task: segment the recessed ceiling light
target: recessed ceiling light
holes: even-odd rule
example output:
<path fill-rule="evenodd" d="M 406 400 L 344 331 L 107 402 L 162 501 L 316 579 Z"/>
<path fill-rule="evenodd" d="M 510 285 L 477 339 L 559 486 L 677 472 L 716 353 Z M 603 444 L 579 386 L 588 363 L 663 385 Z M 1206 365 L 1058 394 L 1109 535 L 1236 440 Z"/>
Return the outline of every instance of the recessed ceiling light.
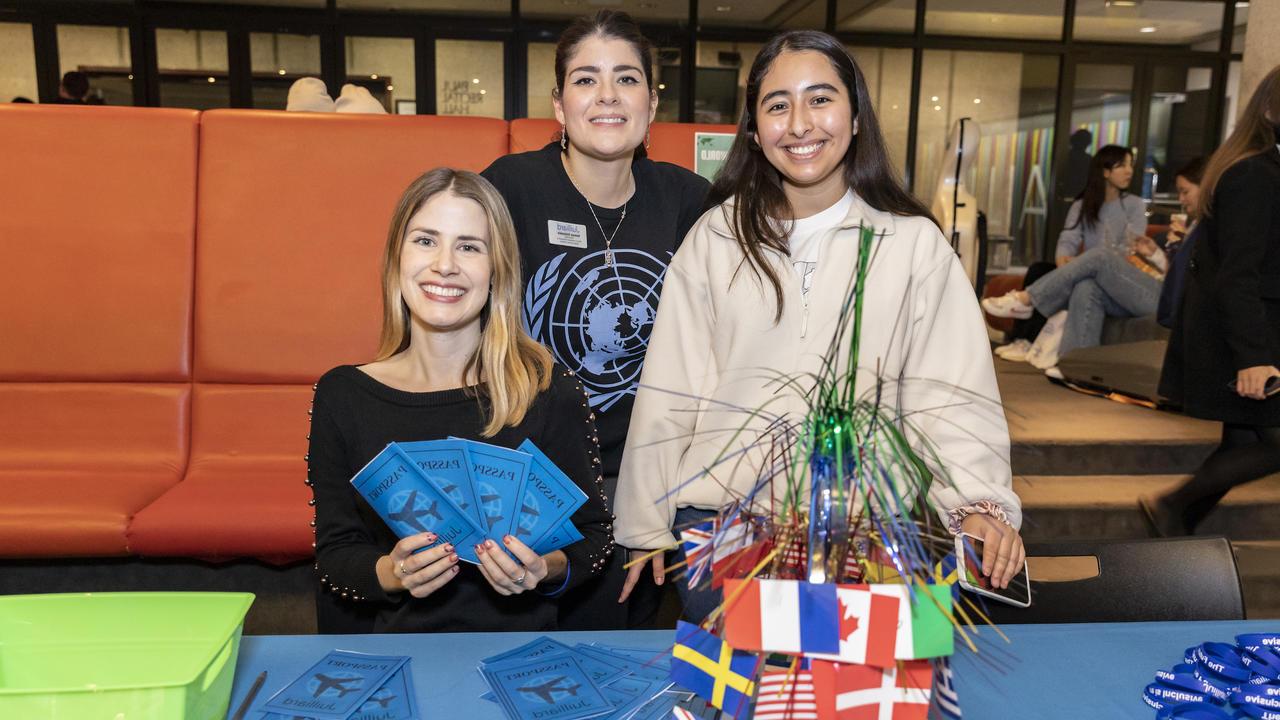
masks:
<path fill-rule="evenodd" d="M 939 98 L 938 96 L 931 96 L 931 101 L 936 102 L 940 99 Z"/>
<path fill-rule="evenodd" d="M 480 83 L 480 79 L 478 78 L 473 78 L 472 81 L 473 84 L 478 84 Z"/>
<path fill-rule="evenodd" d="M 487 94 L 487 90 L 483 89 L 482 89 L 478 92 L 482 95 L 486 95 Z"/>
<path fill-rule="evenodd" d="M 942 109 L 940 105 L 935 105 L 934 108 L 935 111 L 939 111 Z"/>
<path fill-rule="evenodd" d="M 282 76 L 286 75 L 286 70 L 282 68 L 278 70 L 278 74 Z"/>
<path fill-rule="evenodd" d="M 658 89 L 660 90 L 664 90 L 666 89 L 666 85 L 661 83 L 658 85 Z"/>
<path fill-rule="evenodd" d="M 1140 0 L 1105 0 L 1104 7 L 1118 7 L 1131 8 L 1136 7 L 1140 4 Z"/>
<path fill-rule="evenodd" d="M 207 78 L 207 82 L 210 83 L 215 83 L 216 81 L 217 80 L 213 77 L 211 76 Z"/>
<path fill-rule="evenodd" d="M 1140 33 L 1153 33 L 1158 29 L 1154 26 L 1147 26 L 1140 28 Z"/>
<path fill-rule="evenodd" d="M 899 106 L 895 104 L 896 105 L 892 105 L 892 109 L 895 110 L 896 110 L 900 107 Z"/>
<path fill-rule="evenodd" d="M 1242 0 L 1235 3 L 1235 7 L 1238 9 L 1245 9 L 1249 8 L 1250 4 L 1247 0 Z"/>
<path fill-rule="evenodd" d="M 732 6 L 728 5 L 718 5 L 714 8 L 716 12 L 729 12 L 732 10 Z"/>
<path fill-rule="evenodd" d="M 393 91 L 394 90 L 394 86 L 392 85 L 387 85 L 386 89 L 389 91 Z"/>
<path fill-rule="evenodd" d="M 379 76 L 376 74 L 371 74 L 370 77 L 371 80 L 377 80 Z"/>

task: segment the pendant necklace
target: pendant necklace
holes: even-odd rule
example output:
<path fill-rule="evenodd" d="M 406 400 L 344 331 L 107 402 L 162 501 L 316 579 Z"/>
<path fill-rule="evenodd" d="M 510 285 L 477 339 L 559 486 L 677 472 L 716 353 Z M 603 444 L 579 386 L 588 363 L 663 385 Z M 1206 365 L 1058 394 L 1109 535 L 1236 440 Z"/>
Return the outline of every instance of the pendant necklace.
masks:
<path fill-rule="evenodd" d="M 587 203 L 590 212 L 605 240 L 606 247 L 604 257 L 605 267 L 612 267 L 614 263 L 614 258 L 611 247 L 612 240 L 617 234 L 627 214 L 627 205 L 629 201 L 624 202 L 620 218 L 612 233 L 606 233 L 598 216 L 595 212 L 593 204 L 587 199 L 573 176 L 566 159 L 563 164 L 567 175 L 575 188 L 584 198 Z"/>

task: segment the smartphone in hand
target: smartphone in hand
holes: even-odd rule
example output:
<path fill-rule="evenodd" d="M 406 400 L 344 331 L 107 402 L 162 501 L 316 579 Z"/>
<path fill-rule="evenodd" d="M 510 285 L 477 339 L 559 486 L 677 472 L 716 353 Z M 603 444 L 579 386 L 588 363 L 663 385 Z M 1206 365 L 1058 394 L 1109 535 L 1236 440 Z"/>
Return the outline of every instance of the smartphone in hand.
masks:
<path fill-rule="evenodd" d="M 1271 376 L 1264 385 L 1264 397 L 1270 398 L 1280 393 L 1280 376 Z M 1228 389 L 1234 393 L 1238 392 L 1236 380 L 1232 380 L 1227 383 Z"/>
<path fill-rule="evenodd" d="M 988 597 L 994 600 L 1018 607 L 1029 607 L 1031 603 L 1029 577 L 1025 560 L 1018 572 L 1005 588 L 997 588 L 992 585 L 989 578 L 982 574 L 983 540 L 969 533 L 960 533 L 955 538 L 959 585 L 965 590 Z"/>

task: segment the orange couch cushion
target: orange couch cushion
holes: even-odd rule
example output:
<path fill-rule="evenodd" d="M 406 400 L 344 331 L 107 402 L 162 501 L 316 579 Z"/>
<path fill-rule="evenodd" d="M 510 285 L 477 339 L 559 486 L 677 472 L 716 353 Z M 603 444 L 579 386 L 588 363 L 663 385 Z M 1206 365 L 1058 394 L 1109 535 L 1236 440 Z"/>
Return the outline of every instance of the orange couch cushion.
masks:
<path fill-rule="evenodd" d="M 191 556 L 213 559 L 253 557 L 281 563 L 313 556 L 311 493 L 305 484 L 308 414 L 312 397 L 311 386 L 196 384 L 193 397 L 193 442 L 190 467 L 182 482 L 136 515 L 128 531 L 130 550 L 145 556 Z"/>
<path fill-rule="evenodd" d="M 0 357 L 0 380 L 94 380 L 179 382 L 189 379 L 198 112 L 181 110 L 0 104 L 0 238 L 4 238 L 4 258 L 0 265 L 0 337 L 5 338 Z"/>
<path fill-rule="evenodd" d="M 181 479 L 187 454 L 189 386 L 88 383 L 0 383 L 0 522 L 0 557 L 116 555 L 126 553 L 125 528 L 132 515 Z"/>
<path fill-rule="evenodd" d="M 694 143 L 696 133 L 705 132 L 734 134 L 737 130 L 735 125 L 656 122 L 651 125 L 648 155 L 652 160 L 672 163 L 693 171 L 695 166 Z M 553 119 L 518 119 L 511 122 L 511 134 L 510 149 L 512 153 L 524 152 L 542 148 L 548 143 L 558 138 L 560 125 Z"/>
<path fill-rule="evenodd" d="M 406 185 L 425 171 L 443 165 L 479 171 L 507 150 L 508 133 L 505 121 L 485 118 L 368 116 L 229 110 L 204 112 L 201 119 L 195 308 L 195 378 L 205 382 L 311 383 L 333 365 L 372 359 L 381 321 L 380 260 L 394 206 Z"/>

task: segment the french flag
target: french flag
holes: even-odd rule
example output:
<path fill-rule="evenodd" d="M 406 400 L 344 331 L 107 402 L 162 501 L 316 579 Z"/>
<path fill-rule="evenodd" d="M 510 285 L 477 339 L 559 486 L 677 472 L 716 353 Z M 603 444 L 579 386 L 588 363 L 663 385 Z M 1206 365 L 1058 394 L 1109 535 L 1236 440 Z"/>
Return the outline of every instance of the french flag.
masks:
<path fill-rule="evenodd" d="M 888 667 L 894 666 L 900 621 L 899 614 L 904 607 L 892 586 L 817 584 L 795 580 L 755 579 L 749 581 L 727 580 L 725 586 L 726 608 L 724 638 L 734 649 L 797 654 L 851 663 Z M 905 610 L 909 616 L 911 606 L 907 603 Z"/>
<path fill-rule="evenodd" d="M 814 584 L 802 581 L 753 579 L 749 581 L 727 580 L 725 584 L 725 596 L 728 603 L 724 633 L 725 640 L 736 649 L 794 654 L 811 653 L 838 654 L 840 649 L 840 616 L 836 584 Z"/>

